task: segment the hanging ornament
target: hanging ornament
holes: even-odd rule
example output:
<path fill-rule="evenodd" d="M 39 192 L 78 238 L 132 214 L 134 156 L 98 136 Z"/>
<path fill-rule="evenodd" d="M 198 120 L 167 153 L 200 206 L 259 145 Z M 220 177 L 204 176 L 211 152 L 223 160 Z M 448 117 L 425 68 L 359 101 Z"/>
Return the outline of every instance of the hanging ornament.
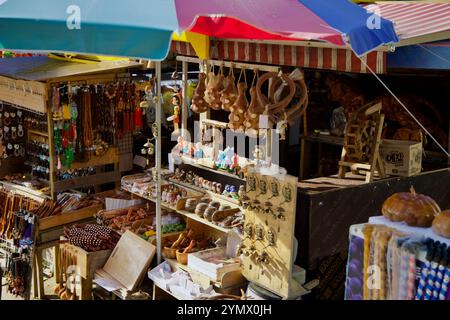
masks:
<path fill-rule="evenodd" d="M 143 126 L 143 120 L 142 122 L 143 113 L 142 109 L 139 107 L 135 109 L 134 114 L 134 127 L 136 132 L 140 132 Z"/>

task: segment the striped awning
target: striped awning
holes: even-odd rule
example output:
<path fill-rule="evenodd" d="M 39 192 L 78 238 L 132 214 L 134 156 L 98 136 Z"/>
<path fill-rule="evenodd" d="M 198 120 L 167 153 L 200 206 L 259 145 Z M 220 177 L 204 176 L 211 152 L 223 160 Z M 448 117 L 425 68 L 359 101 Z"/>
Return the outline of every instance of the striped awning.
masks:
<path fill-rule="evenodd" d="M 274 44 L 216 39 L 211 39 L 211 59 L 236 61 L 287 66 L 292 66 L 305 68 L 331 70 L 343 72 L 362 73 L 368 73 L 370 72 L 357 56 L 351 50 L 347 49 L 324 47 L 315 47 L 286 44 Z M 378 51 L 374 51 L 361 58 L 375 73 L 382 74 L 386 72 L 386 52 Z M 172 41 L 172 51 L 180 55 L 196 56 L 194 49 L 187 43 Z"/>
<path fill-rule="evenodd" d="M 450 30 L 450 3 L 414 3 L 393 2 L 389 3 L 376 3 L 364 6 L 368 10 L 394 22 L 396 32 L 401 40 L 409 39 L 432 34 L 444 32 Z"/>

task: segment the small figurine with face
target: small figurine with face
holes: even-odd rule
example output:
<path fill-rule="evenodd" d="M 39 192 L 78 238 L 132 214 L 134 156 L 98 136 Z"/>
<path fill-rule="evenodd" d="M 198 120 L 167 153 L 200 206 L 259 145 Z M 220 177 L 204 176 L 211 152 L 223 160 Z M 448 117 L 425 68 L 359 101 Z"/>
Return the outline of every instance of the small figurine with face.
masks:
<path fill-rule="evenodd" d="M 174 149 L 177 153 L 182 153 L 184 145 L 184 140 L 182 136 L 179 136 L 177 139 L 177 144 Z"/>
<path fill-rule="evenodd" d="M 179 125 L 180 117 L 179 118 L 180 111 L 180 107 L 181 103 L 180 102 L 180 98 L 178 94 L 175 94 L 172 99 L 172 103 L 174 106 L 174 110 L 172 119 L 174 127 L 174 133 L 178 133 L 179 129 Z"/>
<path fill-rule="evenodd" d="M 195 145 L 195 147 L 194 158 L 199 159 L 200 159 L 204 157 L 204 153 L 202 148 L 202 144 L 201 142 L 197 142 Z"/>

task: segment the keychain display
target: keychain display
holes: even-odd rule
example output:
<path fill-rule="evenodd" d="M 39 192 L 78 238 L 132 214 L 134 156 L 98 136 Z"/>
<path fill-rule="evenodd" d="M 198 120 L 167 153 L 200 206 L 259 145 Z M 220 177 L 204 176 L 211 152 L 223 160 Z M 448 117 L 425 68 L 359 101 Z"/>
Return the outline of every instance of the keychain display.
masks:
<path fill-rule="evenodd" d="M 262 287 L 285 298 L 294 297 L 301 289 L 301 284 L 292 279 L 292 274 L 294 259 L 292 255 L 295 245 L 294 231 L 296 204 L 296 189 L 297 177 L 285 175 L 275 176 L 266 176 L 255 170 L 250 170 L 247 176 L 246 188 L 239 191 L 240 202 L 244 210 L 244 238 L 238 249 L 238 254 L 242 256 L 242 273 L 248 280 L 256 283 Z M 277 278 L 272 276 L 278 274 Z"/>

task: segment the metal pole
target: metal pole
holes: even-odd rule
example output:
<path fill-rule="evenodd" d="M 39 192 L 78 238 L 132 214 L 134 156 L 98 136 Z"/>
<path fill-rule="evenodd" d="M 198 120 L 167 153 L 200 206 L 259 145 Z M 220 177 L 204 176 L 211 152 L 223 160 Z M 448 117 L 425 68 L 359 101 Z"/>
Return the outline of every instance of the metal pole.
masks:
<path fill-rule="evenodd" d="M 182 100 L 182 121 L 181 125 L 182 131 L 182 136 L 185 140 L 186 136 L 187 125 L 188 109 L 188 105 L 187 107 L 188 101 L 187 102 L 188 96 L 187 91 L 188 81 L 188 64 L 185 60 L 182 63 L 182 95 L 183 93 Z"/>
<path fill-rule="evenodd" d="M 161 105 L 161 62 L 156 62 L 155 69 L 156 67 L 156 80 L 157 90 L 156 94 L 157 98 L 156 109 L 156 117 L 157 133 L 156 142 L 155 165 L 157 181 L 156 182 L 157 186 L 156 205 L 156 223 L 157 245 L 157 261 L 159 265 L 162 260 L 162 255 L 161 248 L 162 244 L 161 237 L 161 122 L 162 118 Z"/>

